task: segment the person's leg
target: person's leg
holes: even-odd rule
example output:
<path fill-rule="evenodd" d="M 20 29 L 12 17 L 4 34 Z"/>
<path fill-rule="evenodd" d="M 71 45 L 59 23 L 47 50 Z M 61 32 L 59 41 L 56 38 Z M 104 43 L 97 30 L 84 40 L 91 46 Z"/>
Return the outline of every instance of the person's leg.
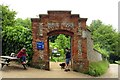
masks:
<path fill-rule="evenodd" d="M 22 56 L 22 58 L 21 56 L 22 62 L 26 62 L 26 56 Z"/>
<path fill-rule="evenodd" d="M 67 65 L 67 69 L 69 69 L 69 65 L 70 59 L 68 57 Z"/>
<path fill-rule="evenodd" d="M 66 59 L 66 65 L 65 69 L 68 69 L 69 63 L 69 59 Z"/>
<path fill-rule="evenodd" d="M 26 68 L 27 70 L 26 66 L 26 56 L 22 56 L 21 59 L 22 57 L 22 64 L 25 70 Z"/>
<path fill-rule="evenodd" d="M 65 71 L 70 71 L 69 66 L 70 59 L 68 59 L 70 58 L 66 59 L 66 66 Z"/>

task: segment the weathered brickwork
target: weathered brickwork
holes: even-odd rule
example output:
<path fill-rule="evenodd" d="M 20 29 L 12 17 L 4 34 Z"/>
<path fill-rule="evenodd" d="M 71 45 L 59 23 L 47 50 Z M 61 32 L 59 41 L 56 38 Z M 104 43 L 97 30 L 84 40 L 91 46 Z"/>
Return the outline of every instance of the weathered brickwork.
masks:
<path fill-rule="evenodd" d="M 43 60 L 44 69 L 50 70 L 49 61 L 49 44 L 48 37 L 53 35 L 60 34 L 66 34 L 72 37 L 71 41 L 72 39 L 71 43 L 72 61 L 72 69 L 78 71 L 83 72 L 87 70 L 88 70 L 89 62 L 87 58 L 87 40 L 85 32 L 86 32 L 87 28 L 86 29 L 86 24 L 87 18 L 81 18 L 80 19 L 79 14 L 71 14 L 71 11 L 48 11 L 48 14 L 41 14 L 40 13 L 39 18 L 33 18 L 31 19 L 32 23 L 32 35 L 33 39 L 32 43 L 34 52 L 32 62 L 32 64 L 41 68 L 41 66 L 39 66 L 41 60 L 42 62 Z M 44 43 L 44 50 L 37 50 L 36 42 L 38 42 L 39 41 L 43 41 Z"/>

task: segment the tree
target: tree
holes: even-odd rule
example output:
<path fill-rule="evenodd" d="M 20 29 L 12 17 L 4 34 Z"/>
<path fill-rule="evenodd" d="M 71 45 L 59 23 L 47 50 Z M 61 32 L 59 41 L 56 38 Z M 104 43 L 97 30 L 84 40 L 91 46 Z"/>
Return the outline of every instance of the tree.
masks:
<path fill-rule="evenodd" d="M 101 44 L 100 48 L 101 47 L 102 48 L 106 48 L 107 51 L 109 51 L 114 48 L 112 48 L 112 46 L 116 47 L 114 46 L 118 43 L 116 43 L 117 38 L 117 34 L 113 31 L 115 30 L 112 30 L 112 26 L 110 25 L 103 25 L 101 26 L 97 29 L 94 31 L 93 32 L 93 36 L 94 34 L 93 38 L 96 44 L 97 43 Z"/>
<path fill-rule="evenodd" d="M 24 20 L 20 18 L 17 18 L 15 21 L 15 26 L 22 26 L 26 28 L 31 29 L 32 25 L 31 27 L 31 22 L 29 18 L 24 19 Z"/>
<path fill-rule="evenodd" d="M 119 61 L 120 59 L 120 33 L 118 33 L 118 42 L 117 49 L 116 47 L 119 57 Z"/>
<path fill-rule="evenodd" d="M 98 20 L 93 20 L 91 24 L 90 23 L 90 27 L 88 26 L 91 31 L 93 32 L 94 31 L 102 25 L 102 21 Z"/>
<path fill-rule="evenodd" d="M 0 5 L 0 11 L 3 11 L 1 12 L 0 13 L 1 16 L 2 14 L 2 18 L 0 15 L 2 21 L 2 26 L 3 28 L 7 26 L 14 26 L 15 21 L 15 17 L 16 13 L 15 11 L 9 9 L 9 7 L 4 5 Z"/>
<path fill-rule="evenodd" d="M 117 49 L 119 49 L 120 49 L 120 47 L 118 48 L 118 40 L 119 42 L 118 38 L 118 34 L 112 27 L 112 25 L 106 25 L 101 22 L 103 21 L 98 20 L 94 20 L 89 27 L 89 28 L 92 32 L 92 36 L 94 40 L 94 45 L 99 45 L 99 46 L 101 50 L 101 52 L 105 52 L 108 53 L 109 57 L 112 53 L 113 54 L 118 57 L 120 56 L 118 56 L 119 54 L 119 53 Z"/>
<path fill-rule="evenodd" d="M 59 45 L 60 50 L 61 49 L 65 49 L 66 47 L 70 48 L 70 37 L 67 38 L 65 35 L 61 34 L 60 34 L 55 41 L 56 44 Z"/>
<path fill-rule="evenodd" d="M 58 49 L 58 53 L 60 53 L 60 59 L 58 60 L 63 61 L 65 58 L 65 51 L 64 51 L 66 47 L 70 48 L 70 36 L 61 34 L 59 35 L 55 35 L 54 38 L 52 35 L 49 39 L 50 42 L 49 43 L 50 51 L 52 52 L 52 48 L 53 49 L 57 48 Z M 52 55 L 52 53 L 49 53 L 51 54 L 51 60 L 54 61 L 53 57 L 54 58 Z M 54 39 L 51 38 L 53 37 Z"/>
<path fill-rule="evenodd" d="M 0 4 L 0 30 L 2 27 L 2 8 Z"/>

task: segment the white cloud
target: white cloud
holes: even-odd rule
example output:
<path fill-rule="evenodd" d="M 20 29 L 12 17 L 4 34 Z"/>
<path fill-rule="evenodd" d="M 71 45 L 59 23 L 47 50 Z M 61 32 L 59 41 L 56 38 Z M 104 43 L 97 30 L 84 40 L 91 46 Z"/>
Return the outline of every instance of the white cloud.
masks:
<path fill-rule="evenodd" d="M 116 29 L 118 29 L 118 1 L 120 0 L 1 0 L 0 3 L 2 4 L 6 4 L 10 6 L 10 8 L 18 12 L 17 17 L 24 18 L 31 17 L 29 18 L 36 17 L 36 15 L 43 14 L 47 14 L 47 10 L 71 10 L 73 14 L 80 14 L 80 17 L 84 17 L 88 18 L 87 24 L 89 25 L 93 19 L 94 20 L 99 19 L 106 24 L 111 24 Z"/>

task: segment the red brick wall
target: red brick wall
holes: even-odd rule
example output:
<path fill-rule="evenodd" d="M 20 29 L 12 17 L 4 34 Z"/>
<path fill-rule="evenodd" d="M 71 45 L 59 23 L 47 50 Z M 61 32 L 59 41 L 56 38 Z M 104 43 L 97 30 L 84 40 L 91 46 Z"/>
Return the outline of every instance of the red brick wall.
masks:
<path fill-rule="evenodd" d="M 87 52 L 87 39 L 83 39 L 81 35 L 78 35 L 78 27 L 79 27 L 78 23 L 81 22 L 81 30 L 86 30 L 86 20 L 88 19 L 84 18 L 80 18 L 78 14 L 71 14 L 71 11 L 48 11 L 48 14 L 43 14 L 41 15 L 40 13 L 39 17 L 41 18 L 33 18 L 32 21 L 32 34 L 33 40 L 32 45 L 33 43 L 33 49 L 34 51 L 32 63 L 35 65 L 38 65 L 39 61 L 39 58 L 42 56 L 43 56 L 42 61 L 43 59 L 46 63 L 44 64 L 46 64 L 45 69 L 49 69 L 49 52 L 48 37 L 52 35 L 61 34 L 66 34 L 72 37 L 72 45 L 71 43 L 72 47 L 71 47 L 72 49 L 72 59 L 73 61 L 71 62 L 78 61 L 79 63 L 78 48 L 78 41 L 80 38 L 82 42 L 81 43 L 82 55 L 82 59 L 84 63 L 83 66 L 87 68 L 88 67 Z M 43 51 L 37 50 L 36 46 L 36 42 L 39 41 L 43 41 L 45 46 Z M 42 31 L 43 35 L 41 37 L 39 34 L 39 23 L 42 23 L 43 24 Z M 74 66 L 78 67 L 79 67 L 78 65 L 76 66 L 75 63 L 71 63 L 73 64 L 73 69 L 77 69 L 79 68 L 74 68 Z M 72 23 L 74 27 L 69 26 L 70 27 L 66 27 L 66 24 L 67 26 L 69 22 L 69 25 L 72 25 Z M 53 23 L 53 27 L 47 25 L 51 25 L 52 22 Z M 43 55 L 41 55 L 42 53 Z"/>

